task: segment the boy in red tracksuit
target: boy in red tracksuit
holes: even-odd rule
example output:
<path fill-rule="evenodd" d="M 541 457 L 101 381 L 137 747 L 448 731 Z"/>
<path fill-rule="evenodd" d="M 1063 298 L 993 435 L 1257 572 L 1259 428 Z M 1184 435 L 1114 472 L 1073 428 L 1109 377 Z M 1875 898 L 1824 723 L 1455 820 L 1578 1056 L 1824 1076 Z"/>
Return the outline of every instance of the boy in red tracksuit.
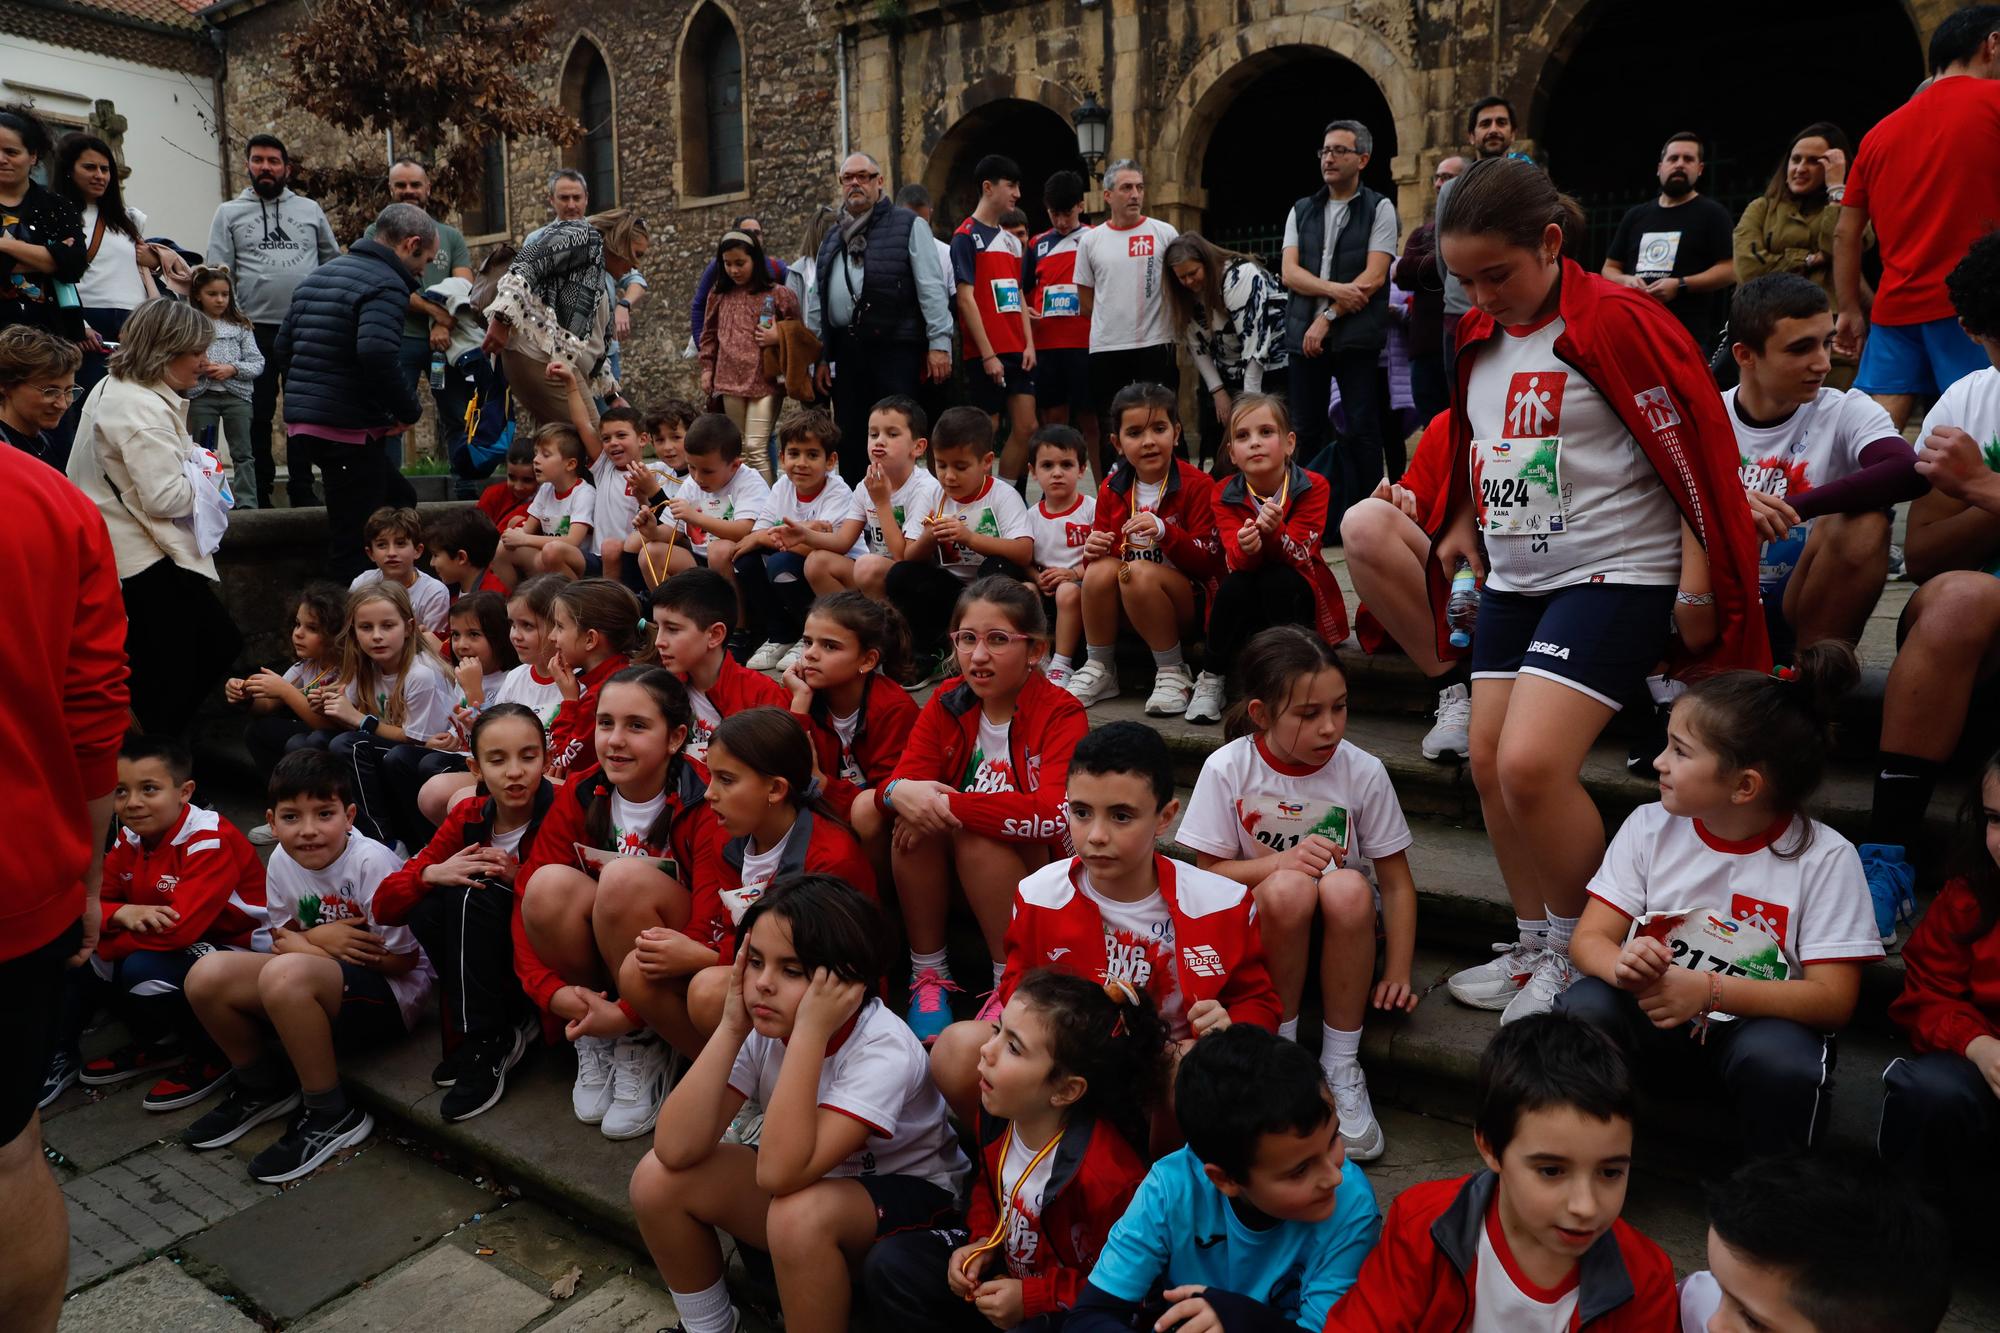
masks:
<path fill-rule="evenodd" d="M 1225 570 L 1213 510 L 1214 483 L 1206 473 L 1174 455 L 1181 434 L 1173 392 L 1158 385 L 1136 384 L 1123 389 L 1113 401 L 1110 422 L 1122 459 L 1099 488 L 1091 534 L 1085 544 L 1082 604 L 1087 661 L 1072 674 L 1065 687 L 1085 708 L 1119 693 L 1114 651 L 1121 613 L 1153 653 L 1157 676 L 1144 710 L 1152 716 L 1185 715 L 1189 721 L 1219 720 L 1223 701 L 1221 677 L 1205 671 L 1197 682 L 1184 661 L 1183 643 L 1214 604 L 1217 580 Z"/>
<path fill-rule="evenodd" d="M 770 705 L 786 709 L 791 701 L 785 688 L 764 674 L 747 670 L 728 650 L 728 640 L 738 616 L 737 592 L 719 575 L 707 569 L 689 569 L 666 579 L 653 590 L 651 602 L 659 663 L 680 678 L 686 686 L 695 717 L 683 753 L 697 764 L 704 763 L 709 741 L 723 719 L 748 708 Z"/>
<path fill-rule="evenodd" d="M 532 437 L 517 434 L 508 450 L 505 468 L 505 478 L 494 482 L 484 489 L 476 506 L 493 519 L 496 529 L 502 531 L 526 521 L 529 507 L 540 488 L 534 472 Z"/>
<path fill-rule="evenodd" d="M 1386 1329 L 1433 1333 L 1491 1329 L 1517 1333 L 1615 1333 L 1677 1329 L 1680 1305 L 1671 1262 L 1660 1247 L 1620 1218 L 1630 1177 L 1634 1099 L 1631 1077 L 1621 1053 L 1599 1032 L 1559 1012 L 1529 1016 L 1501 1028 L 1481 1058 L 1474 1141 L 1488 1169 L 1469 1176 L 1417 1184 L 1397 1197 L 1355 1284 L 1329 1314 L 1324 1329 L 1365 1333 Z"/>
<path fill-rule="evenodd" d="M 68 973 L 61 1036 L 44 1091 L 49 1100 L 79 1078 L 90 1087 L 116 1084 L 184 1062 L 186 1067 L 157 1081 L 142 1103 L 147 1110 L 168 1111 L 200 1100 L 228 1077 L 228 1065 L 206 1040 L 184 994 L 185 976 L 196 960 L 217 948 L 270 950 L 264 867 L 244 835 L 217 813 L 189 804 L 194 790 L 189 753 L 178 740 L 133 733 L 120 748 L 115 809 L 122 826 L 104 865 L 99 940 L 92 964 Z M 93 1009 L 107 994 L 135 1040 L 107 1056 L 79 1065 L 75 1049 Z"/>

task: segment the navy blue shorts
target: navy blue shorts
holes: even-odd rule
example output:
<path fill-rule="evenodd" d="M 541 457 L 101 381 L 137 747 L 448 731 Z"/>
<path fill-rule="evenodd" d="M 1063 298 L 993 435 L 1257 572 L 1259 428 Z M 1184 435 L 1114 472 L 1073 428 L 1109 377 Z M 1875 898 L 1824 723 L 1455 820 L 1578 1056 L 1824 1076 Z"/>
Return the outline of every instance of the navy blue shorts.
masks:
<path fill-rule="evenodd" d="M 876 1234 L 878 1238 L 901 1232 L 950 1225 L 959 1221 L 960 1213 L 957 1200 L 953 1193 L 921 1177 L 904 1175 L 853 1176 L 868 1193 L 874 1205 L 877 1221 Z"/>
<path fill-rule="evenodd" d="M 1675 587 L 1586 582 L 1539 595 L 1482 589 L 1472 646 L 1470 678 L 1512 680 L 1521 674 L 1537 675 L 1562 682 L 1615 710 L 1635 694 L 1663 658 L 1671 630 Z"/>
<path fill-rule="evenodd" d="M 583 558 L 584 576 L 590 578 L 598 578 L 603 576 L 603 563 L 601 550 L 593 548 L 581 548 Z"/>
<path fill-rule="evenodd" d="M 964 365 L 967 402 L 991 414 L 1005 410 L 1007 399 L 1016 396 L 1034 396 L 1036 389 L 1035 374 L 1023 368 L 1023 354 L 1018 353 L 999 353 L 998 358 L 1003 366 L 1004 385 L 996 384 L 984 368 L 984 362 L 968 359 Z"/>
<path fill-rule="evenodd" d="M 1085 348 L 1037 349 L 1037 363 L 1034 373 L 1034 388 L 1038 407 L 1067 407 L 1073 415 L 1091 410 L 1092 404 L 1089 369 L 1089 351 Z"/>
<path fill-rule="evenodd" d="M 380 972 L 336 959 L 342 975 L 342 998 L 339 1011 L 332 1026 L 335 1045 L 340 1050 L 359 1050 L 402 1038 L 409 1032 L 387 977 Z"/>

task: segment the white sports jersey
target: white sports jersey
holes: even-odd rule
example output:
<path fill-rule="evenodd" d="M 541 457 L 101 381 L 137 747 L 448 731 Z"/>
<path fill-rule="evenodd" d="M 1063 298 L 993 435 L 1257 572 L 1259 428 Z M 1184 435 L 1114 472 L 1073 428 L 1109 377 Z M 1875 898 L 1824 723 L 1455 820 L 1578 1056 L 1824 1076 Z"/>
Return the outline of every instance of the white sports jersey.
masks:
<path fill-rule="evenodd" d="M 1034 539 L 1034 563 L 1041 568 L 1075 568 L 1082 560 L 1084 543 L 1087 539 L 1095 516 L 1095 495 L 1078 494 L 1069 510 L 1059 514 L 1049 513 L 1045 499 L 1028 510 L 1028 523 Z"/>
<path fill-rule="evenodd" d="M 1473 1279 L 1473 1317 L 1467 1333 L 1572 1333 L 1579 1293 L 1579 1269 L 1573 1267 L 1566 1281 L 1554 1288 L 1539 1288 L 1515 1262 L 1499 1220 L 1497 1202 L 1489 1208 L 1478 1238 Z"/>
<path fill-rule="evenodd" d="M 361 712 L 386 719 L 390 701 L 401 689 L 404 700 L 403 720 L 399 724 L 407 735 L 419 741 L 450 729 L 453 710 L 462 696 L 457 678 L 426 656 L 413 657 L 408 683 L 404 686 L 401 675 L 384 675 L 373 697 L 364 700 L 359 693 L 360 681 L 350 682 L 345 691 L 348 698 Z"/>
<path fill-rule="evenodd" d="M 801 497 L 790 477 L 782 476 L 771 486 L 768 517 L 760 526 L 777 527 L 786 517 L 801 525 L 823 522 L 835 527 L 854 518 L 854 492 L 837 473 L 830 473 L 824 479 L 818 491 L 809 498 Z M 851 547 L 842 553 L 852 560 L 868 552 L 864 539 L 858 535 Z"/>
<path fill-rule="evenodd" d="M 1367 872 L 1369 862 L 1407 849 L 1414 841 L 1383 763 L 1344 739 L 1316 770 L 1284 763 L 1272 756 L 1259 736 L 1246 736 L 1225 744 L 1206 759 L 1176 836 L 1189 848 L 1226 860 L 1252 859 L 1291 849 L 1309 834 L 1321 834 L 1341 849 L 1342 865 Z"/>
<path fill-rule="evenodd" d="M 528 514 L 538 521 L 541 533 L 555 537 L 567 536 L 575 526 L 594 524 L 597 514 L 597 496 L 595 487 L 588 481 L 579 481 L 570 491 L 559 495 L 552 484 L 543 484 L 530 504 Z"/>
<path fill-rule="evenodd" d="M 1918 436 L 1919 444 L 1939 427 L 1952 426 L 1966 431 L 1978 445 L 1989 470 L 2000 471 L 2000 369 L 1990 367 L 1961 378 L 1945 389 L 1924 419 Z M 2000 576 L 2000 555 L 1984 565 L 1986 572 Z"/>
<path fill-rule="evenodd" d="M 693 504 L 699 513 L 727 521 L 749 520 L 755 525 L 761 525 L 768 516 L 771 491 L 764 479 L 755 469 L 739 463 L 732 475 L 718 491 L 712 493 L 704 490 L 691 479 L 682 486 L 678 497 Z M 705 551 L 709 537 L 707 530 L 697 524 L 681 524 L 691 548 L 697 552 Z"/>
<path fill-rule="evenodd" d="M 608 452 L 602 452 L 591 466 L 592 483 L 596 494 L 592 544 L 598 550 L 620 546 L 633 529 L 633 524 L 640 502 L 625 471 L 614 463 Z M 648 460 L 642 466 L 660 479 L 664 487 L 663 497 L 671 500 L 678 492 L 679 483 L 665 464 Z"/>
<path fill-rule="evenodd" d="M 1793 501 L 1815 487 L 1847 476 L 1859 470 L 1861 449 L 1879 439 L 1902 439 L 1887 411 L 1863 392 L 1822 387 L 1813 401 L 1798 408 L 1786 420 L 1764 428 L 1749 424 L 1741 414 L 1735 386 L 1721 395 L 1737 439 L 1742 480 L 1745 488 Z"/>
<path fill-rule="evenodd" d="M 544 676 L 538 664 L 523 663 L 509 671 L 497 691 L 488 694 L 488 705 L 507 702 L 520 704 L 530 709 L 541 722 L 546 738 L 563 701 L 560 689 L 554 678 Z"/>
<path fill-rule="evenodd" d="M 442 582 L 419 569 L 412 584 L 407 590 L 418 625 L 443 638 L 449 631 L 448 619 L 451 600 L 450 591 Z M 349 585 L 349 592 L 359 591 L 367 583 L 381 581 L 383 577 L 379 571 L 370 569 L 357 576 Z"/>
<path fill-rule="evenodd" d="M 1012 539 L 1031 535 L 1025 503 L 1013 487 L 989 476 L 983 488 L 974 498 L 962 501 L 943 494 L 939 509 L 940 517 L 962 516 L 968 529 L 982 536 Z M 940 563 L 963 582 L 970 583 L 977 578 L 980 565 L 988 557 L 964 545 L 940 542 L 937 547 Z"/>
<path fill-rule="evenodd" d="M 1174 341 L 1166 306 L 1165 283 L 1173 280 L 1164 265 L 1165 250 L 1180 235 L 1173 225 L 1144 216 L 1133 227 L 1121 229 L 1107 223 L 1087 229 L 1077 243 L 1074 279 L 1077 286 L 1093 288 L 1089 351 L 1098 352 L 1147 347 Z"/>

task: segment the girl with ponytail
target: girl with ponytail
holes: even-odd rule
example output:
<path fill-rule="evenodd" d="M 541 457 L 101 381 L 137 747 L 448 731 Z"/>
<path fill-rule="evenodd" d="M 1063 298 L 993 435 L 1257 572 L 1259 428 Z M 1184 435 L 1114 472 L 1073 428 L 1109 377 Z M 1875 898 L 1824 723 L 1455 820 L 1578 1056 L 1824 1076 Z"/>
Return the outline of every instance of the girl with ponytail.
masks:
<path fill-rule="evenodd" d="M 1863 967 L 1883 952 L 1858 854 L 1850 843 L 1803 812 L 1823 773 L 1832 710 L 1859 678 L 1853 649 L 1835 640 L 1802 648 L 1796 665 L 1765 674 L 1740 671 L 1707 678 L 1674 704 L 1666 748 L 1656 759 L 1662 801 L 1636 810 L 1619 830 L 1595 876 L 1572 950 L 1582 978 L 1559 999 L 1558 1007 L 1606 1030 L 1626 1051 L 1638 1072 L 1670 1073 L 1682 1095 L 1725 1094 L 1735 1106 L 1750 1156 L 1809 1148 L 1824 1120 L 1833 1038 L 1853 1015 Z"/>

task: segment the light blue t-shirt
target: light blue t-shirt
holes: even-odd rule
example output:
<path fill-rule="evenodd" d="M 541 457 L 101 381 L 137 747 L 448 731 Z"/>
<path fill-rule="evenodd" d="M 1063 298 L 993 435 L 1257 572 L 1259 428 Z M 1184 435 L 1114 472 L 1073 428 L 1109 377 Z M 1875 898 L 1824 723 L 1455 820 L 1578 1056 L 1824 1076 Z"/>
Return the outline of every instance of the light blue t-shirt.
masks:
<path fill-rule="evenodd" d="M 1317 1224 L 1285 1221 L 1259 1232 L 1240 1221 L 1228 1199 L 1205 1177 L 1200 1160 L 1186 1147 L 1154 1164 L 1121 1219 L 1113 1227 L 1088 1282 L 1115 1299 L 1138 1303 L 1163 1286 L 1201 1285 L 1217 1287 L 1258 1300 L 1305 1330 L 1320 1330 L 1332 1306 L 1354 1284 L 1363 1261 L 1380 1236 L 1381 1215 L 1368 1180 L 1354 1161 L 1345 1162 L 1332 1216 Z"/>

